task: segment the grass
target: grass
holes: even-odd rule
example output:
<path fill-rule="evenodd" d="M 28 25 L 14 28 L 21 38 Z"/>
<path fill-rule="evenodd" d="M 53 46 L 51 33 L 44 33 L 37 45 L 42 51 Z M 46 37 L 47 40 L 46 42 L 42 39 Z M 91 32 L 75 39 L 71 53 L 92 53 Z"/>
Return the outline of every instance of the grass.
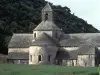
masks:
<path fill-rule="evenodd" d="M 98 68 L 96 67 L 73 67 L 61 66 L 47 65 L 22 65 L 8 64 L 0 64 L 0 75 L 72 75 L 74 74 L 70 74 L 74 72 L 75 74 L 74 75 L 98 75 Z"/>

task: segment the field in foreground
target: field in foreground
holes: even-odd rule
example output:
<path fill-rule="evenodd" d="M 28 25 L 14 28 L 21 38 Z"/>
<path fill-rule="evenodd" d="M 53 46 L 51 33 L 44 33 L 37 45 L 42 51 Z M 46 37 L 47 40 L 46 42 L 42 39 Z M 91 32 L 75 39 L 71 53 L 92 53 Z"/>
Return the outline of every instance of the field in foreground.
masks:
<path fill-rule="evenodd" d="M 98 68 L 96 67 L 73 67 L 61 66 L 47 65 L 20 65 L 6 64 L 0 64 L 0 75 L 98 75 Z M 72 74 L 73 73 L 75 74 Z"/>

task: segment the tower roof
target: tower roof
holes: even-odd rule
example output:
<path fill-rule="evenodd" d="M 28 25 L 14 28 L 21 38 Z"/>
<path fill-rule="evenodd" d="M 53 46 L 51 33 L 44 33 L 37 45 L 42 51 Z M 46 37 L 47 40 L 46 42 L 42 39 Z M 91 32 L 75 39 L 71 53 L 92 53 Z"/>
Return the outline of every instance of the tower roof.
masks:
<path fill-rule="evenodd" d="M 34 40 L 36 41 L 33 41 L 32 46 L 57 46 L 58 45 L 55 40 L 53 40 L 50 36 L 45 33 L 44 33 L 40 35 Z"/>
<path fill-rule="evenodd" d="M 47 5 L 41 10 L 44 11 L 52 11 L 52 9 L 49 3 L 45 4 Z"/>
<path fill-rule="evenodd" d="M 45 31 L 58 30 L 62 30 L 60 28 L 56 26 L 52 20 L 52 13 L 48 13 L 49 15 L 48 14 L 48 19 L 47 20 L 43 20 L 45 19 L 45 14 L 46 13 L 42 14 L 42 22 L 33 30 L 36 31 Z M 44 12 L 45 11 L 47 13 L 49 11 L 53 12 L 52 11 L 51 7 L 48 2 L 45 7 L 44 7 L 42 11 Z"/>
<path fill-rule="evenodd" d="M 13 34 L 12 38 L 8 46 L 8 48 L 26 48 L 30 47 L 31 43 L 33 39 L 33 34 Z"/>
<path fill-rule="evenodd" d="M 47 31 L 52 30 L 62 30 L 60 28 L 55 25 L 52 21 L 44 21 L 46 22 L 43 21 L 33 30 L 38 31 L 42 31 L 49 30 Z"/>

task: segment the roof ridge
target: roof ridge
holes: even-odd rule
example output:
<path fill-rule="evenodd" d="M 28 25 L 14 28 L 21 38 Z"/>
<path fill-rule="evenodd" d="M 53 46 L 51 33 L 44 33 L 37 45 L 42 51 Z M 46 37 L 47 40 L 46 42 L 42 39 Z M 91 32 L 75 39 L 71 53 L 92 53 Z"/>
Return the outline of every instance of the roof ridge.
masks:
<path fill-rule="evenodd" d="M 47 37 L 53 41 L 56 45 L 58 45 L 60 44 L 56 42 L 52 37 L 45 33 L 43 34 L 47 35 Z"/>
<path fill-rule="evenodd" d="M 35 45 L 38 45 L 40 41 L 40 44 L 47 44 L 47 43 L 51 45 L 57 45 L 54 40 L 48 35 L 46 33 L 42 33 L 41 35 L 39 35 L 39 37 L 38 37 L 33 41 L 33 46 L 35 44 Z M 36 44 L 37 43 L 37 44 Z"/>
<path fill-rule="evenodd" d="M 47 3 L 43 9 L 41 10 L 44 11 L 52 11 L 52 9 L 48 1 Z"/>
<path fill-rule="evenodd" d="M 100 33 L 72 33 L 70 34 L 64 34 L 67 35 L 72 35 L 77 34 L 75 35 L 80 34 L 100 34 Z"/>
<path fill-rule="evenodd" d="M 61 30 L 58 26 L 57 27 L 53 21 L 47 21 L 43 22 L 43 21 L 33 30 L 36 31 L 36 30 L 38 31 L 42 30 L 40 31 L 45 30 Z"/>

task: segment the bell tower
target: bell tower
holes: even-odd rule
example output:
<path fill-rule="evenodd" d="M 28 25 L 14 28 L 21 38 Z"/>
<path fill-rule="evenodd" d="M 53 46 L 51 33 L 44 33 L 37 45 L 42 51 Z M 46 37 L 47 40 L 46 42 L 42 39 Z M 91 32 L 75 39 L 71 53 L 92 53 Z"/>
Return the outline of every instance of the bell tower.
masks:
<path fill-rule="evenodd" d="M 48 2 L 46 5 L 42 10 L 42 22 L 34 29 L 33 34 L 35 39 L 41 35 L 43 33 L 45 33 L 51 37 L 54 38 L 58 39 L 59 38 L 61 33 L 61 29 L 58 27 L 56 25 L 53 21 L 53 11 L 50 5 L 49 4 Z"/>
<path fill-rule="evenodd" d="M 51 7 L 48 2 L 46 5 L 42 10 L 42 21 L 48 21 L 46 20 L 51 21 L 52 21 L 53 15 L 52 11 L 53 12 Z"/>

